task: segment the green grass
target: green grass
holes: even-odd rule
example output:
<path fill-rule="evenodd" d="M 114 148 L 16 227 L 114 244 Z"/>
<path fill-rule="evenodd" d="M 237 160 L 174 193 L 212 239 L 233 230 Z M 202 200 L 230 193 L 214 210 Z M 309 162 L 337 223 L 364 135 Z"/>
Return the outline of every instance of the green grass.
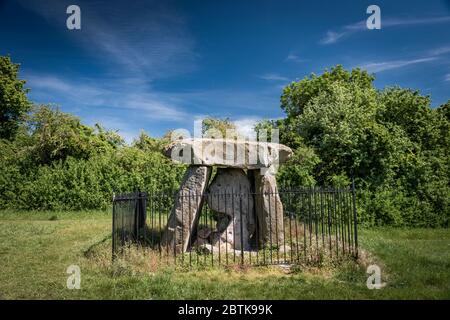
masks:
<path fill-rule="evenodd" d="M 7 299 L 420 299 L 450 299 L 450 229 L 397 229 L 383 228 L 360 231 L 360 241 L 363 252 L 358 263 L 347 261 L 338 266 L 326 265 L 321 268 L 307 267 L 295 268 L 289 271 L 276 267 L 239 268 L 191 270 L 159 265 L 156 257 L 133 250 L 126 257 L 111 265 L 109 236 L 111 228 L 111 216 L 104 212 L 32 212 L 0 211 L 0 299 Z M 366 266 L 375 262 L 381 267 L 383 280 L 387 285 L 379 290 L 369 290 L 366 286 Z M 66 289 L 66 269 L 72 263 L 81 267 L 81 290 Z"/>

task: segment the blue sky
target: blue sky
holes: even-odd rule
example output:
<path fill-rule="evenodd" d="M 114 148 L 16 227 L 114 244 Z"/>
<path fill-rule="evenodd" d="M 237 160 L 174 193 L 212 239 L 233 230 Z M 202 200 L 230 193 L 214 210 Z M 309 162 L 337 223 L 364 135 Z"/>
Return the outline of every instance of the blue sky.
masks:
<path fill-rule="evenodd" d="M 31 99 L 37 103 L 56 103 L 64 111 L 76 114 L 87 124 L 101 123 L 109 129 L 116 129 L 129 141 L 143 129 L 153 136 L 160 136 L 170 129 L 179 128 L 193 129 L 194 120 L 207 116 L 230 117 L 242 131 L 247 131 L 256 120 L 283 117 L 279 101 L 282 88 L 288 83 L 338 64 L 348 68 L 363 67 L 376 75 L 376 86 L 380 88 L 394 84 L 417 89 L 432 96 L 432 105 L 437 106 L 450 99 L 450 1 L 281 1 L 204 1 L 196 0 L 174 1 L 104 1 L 56 0 L 52 1 L 0 0 L 0 55 L 10 54 L 13 61 L 21 63 L 21 77 L 27 80 Z M 371 3 L 381 7 L 381 30 L 365 29 L 366 9 Z M 76 3 L 81 9 L 81 30 L 67 30 L 66 25 L 66 7 Z"/>

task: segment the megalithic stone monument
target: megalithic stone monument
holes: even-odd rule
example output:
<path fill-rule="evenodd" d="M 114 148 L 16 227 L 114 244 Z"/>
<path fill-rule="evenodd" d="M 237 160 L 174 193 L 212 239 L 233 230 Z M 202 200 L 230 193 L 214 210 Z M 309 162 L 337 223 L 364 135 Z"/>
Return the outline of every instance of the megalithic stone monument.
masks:
<path fill-rule="evenodd" d="M 257 239 L 259 247 L 267 245 L 280 245 L 283 240 L 284 224 L 283 207 L 278 192 L 273 169 L 287 160 L 292 154 L 292 150 L 286 146 L 280 144 L 242 140 L 212 139 L 183 139 L 172 142 L 165 150 L 165 155 L 169 157 L 174 161 L 190 165 L 180 186 L 168 223 L 167 228 L 163 235 L 163 244 L 171 247 L 175 246 L 176 252 L 184 252 L 190 249 L 190 244 L 196 241 L 210 248 L 213 253 L 218 246 L 226 244 L 228 248 L 235 250 L 251 250 L 251 239 Z M 200 239 L 191 239 L 196 232 L 204 198 L 214 214 L 216 221 L 216 226 L 214 230 L 202 230 Z M 217 173 L 208 188 L 212 166 L 218 167 Z M 254 185 L 255 193 L 251 192 Z"/>

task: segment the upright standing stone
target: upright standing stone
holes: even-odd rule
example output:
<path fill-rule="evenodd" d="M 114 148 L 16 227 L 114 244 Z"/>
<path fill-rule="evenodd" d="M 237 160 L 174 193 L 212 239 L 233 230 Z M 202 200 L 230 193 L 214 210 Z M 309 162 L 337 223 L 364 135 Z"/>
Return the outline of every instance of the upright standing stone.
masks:
<path fill-rule="evenodd" d="M 251 184 L 246 175 L 242 169 L 233 169 L 229 168 L 223 169 L 219 169 L 209 188 L 209 195 L 207 199 L 209 208 L 214 212 L 217 221 L 216 232 L 217 237 L 213 239 L 213 245 L 218 245 L 219 240 L 230 244 L 230 249 L 243 250 L 250 250 L 250 239 L 255 230 L 255 223 L 253 207 L 254 206 L 253 199 L 251 192 Z"/>
<path fill-rule="evenodd" d="M 275 176 L 269 172 L 265 175 L 261 175 L 259 170 L 254 171 L 255 183 L 255 196 L 256 216 L 259 245 L 261 246 L 268 245 L 281 247 L 284 240 L 284 232 L 283 209 L 282 203 L 279 196 Z"/>
<path fill-rule="evenodd" d="M 177 252 L 184 252 L 188 250 L 191 239 L 192 232 L 196 230 L 200 213 L 202 208 L 203 200 L 203 195 L 207 187 L 211 172 L 211 167 L 201 166 L 190 166 L 187 170 L 185 174 L 176 197 L 174 206 L 168 220 L 167 228 L 163 235 L 162 241 L 163 245 L 175 248 Z"/>

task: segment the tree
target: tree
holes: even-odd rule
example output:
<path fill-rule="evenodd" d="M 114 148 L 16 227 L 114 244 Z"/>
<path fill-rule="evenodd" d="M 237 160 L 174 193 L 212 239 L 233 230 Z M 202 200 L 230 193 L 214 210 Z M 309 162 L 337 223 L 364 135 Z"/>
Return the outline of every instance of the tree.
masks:
<path fill-rule="evenodd" d="M 62 112 L 56 107 L 45 105 L 35 107 L 29 118 L 27 125 L 29 137 L 27 142 L 30 157 L 37 160 L 38 164 L 49 164 L 54 161 L 60 160 L 64 160 L 68 157 L 73 157 L 76 159 L 87 159 L 95 154 L 103 153 L 107 153 L 124 145 L 124 140 L 115 132 L 105 130 L 102 126 L 97 124 L 94 129 L 81 123 L 79 118 L 71 114 Z"/>
<path fill-rule="evenodd" d="M 204 135 L 209 132 L 211 135 L 215 130 L 224 138 L 228 138 L 235 139 L 239 137 L 238 133 L 237 133 L 235 125 L 231 122 L 229 118 L 222 119 L 209 117 L 210 118 L 205 118 L 202 122 L 202 134 Z M 226 135 L 228 131 L 228 136 Z"/>
<path fill-rule="evenodd" d="M 311 99 L 315 97 L 320 93 L 328 89 L 331 84 L 338 83 L 344 86 L 352 85 L 364 89 L 372 89 L 374 77 L 365 71 L 358 68 L 354 69 L 350 72 L 344 69 L 341 65 L 337 65 L 329 71 L 327 70 L 320 76 L 313 74 L 297 82 L 294 82 L 284 88 L 281 98 L 281 107 L 286 113 L 289 118 L 295 117 L 302 114 L 305 107 Z"/>
<path fill-rule="evenodd" d="M 443 116 L 449 121 L 450 121 L 450 100 L 448 100 L 445 104 L 441 105 L 437 110 L 437 112 L 441 114 Z"/>
<path fill-rule="evenodd" d="M 440 120 L 436 110 L 431 109 L 430 104 L 430 97 L 420 95 L 419 91 L 397 87 L 392 87 L 384 89 L 380 96 L 380 103 L 377 122 L 387 125 L 395 125 L 400 127 L 417 148 L 421 148 L 423 150 L 434 149 L 437 143 L 440 143 L 442 137 L 439 128 L 439 124 Z"/>
<path fill-rule="evenodd" d="M 24 117 L 31 107 L 31 104 L 27 97 L 28 89 L 24 89 L 25 81 L 18 79 L 19 64 L 14 64 L 9 57 L 0 56 L 0 138 L 8 139 L 10 140 L 15 136 L 20 124 L 24 119 Z"/>
<path fill-rule="evenodd" d="M 355 69 L 349 72 L 339 65 L 319 76 L 313 75 L 290 85 L 284 89 L 281 99 L 282 106 L 288 117 L 277 126 L 286 130 L 281 130 L 281 142 L 296 148 L 302 144 L 312 148 L 321 160 L 319 165 L 315 168 L 315 175 L 319 182 L 324 183 L 331 181 L 334 175 L 344 174 L 349 176 L 353 173 L 365 176 L 371 171 L 376 171 L 380 174 L 386 170 L 380 161 L 380 153 L 389 154 L 394 146 L 378 145 L 381 141 L 388 142 L 387 136 L 388 132 L 376 123 L 377 93 L 372 84 L 374 78 L 365 71 L 359 69 Z M 378 155 L 374 156 L 375 151 Z"/>
<path fill-rule="evenodd" d="M 450 144 L 450 123 L 448 119 L 448 103 L 435 110 L 430 107 L 430 98 L 414 90 L 395 87 L 377 91 L 373 85 L 374 77 L 359 68 L 348 72 L 339 65 L 320 75 L 313 75 L 286 87 L 281 98 L 281 107 L 286 113 L 286 118 L 272 122 L 280 131 L 280 141 L 293 148 L 295 161 L 282 168 L 286 174 L 280 174 L 281 183 L 294 180 L 298 185 L 310 181 L 323 185 L 347 185 L 353 175 L 360 195 L 359 212 L 363 223 L 378 224 L 428 226 L 445 226 L 449 224 L 450 174 L 449 156 Z"/>
<path fill-rule="evenodd" d="M 151 152 L 163 152 L 164 148 L 170 141 L 170 132 L 166 134 L 163 138 L 159 139 L 151 137 L 146 133 L 142 130 L 138 138 L 134 140 L 132 146 L 144 151 Z"/>

